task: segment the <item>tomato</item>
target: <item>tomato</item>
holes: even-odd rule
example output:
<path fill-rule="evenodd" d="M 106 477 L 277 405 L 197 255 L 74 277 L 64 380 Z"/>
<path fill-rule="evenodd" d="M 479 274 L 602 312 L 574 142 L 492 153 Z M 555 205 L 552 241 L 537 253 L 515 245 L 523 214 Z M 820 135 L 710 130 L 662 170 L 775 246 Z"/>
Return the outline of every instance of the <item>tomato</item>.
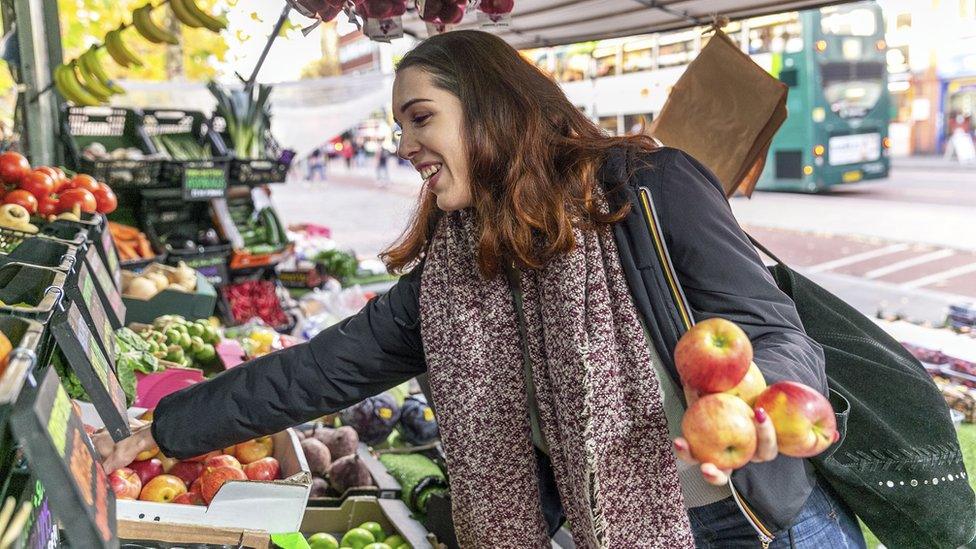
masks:
<path fill-rule="evenodd" d="M 29 163 L 25 157 L 17 152 L 9 151 L 0 154 L 0 179 L 8 183 L 18 183 L 23 176 L 30 172 L 31 168 Z"/>
<path fill-rule="evenodd" d="M 117 197 L 110 187 L 106 183 L 99 182 L 98 187 L 94 193 L 97 204 L 97 212 L 107 214 L 113 212 L 117 206 Z"/>
<path fill-rule="evenodd" d="M 97 202 L 94 195 L 86 189 L 80 188 L 71 188 L 60 193 L 59 208 L 60 212 L 72 211 L 76 204 L 80 205 L 81 211 L 85 213 L 95 213 L 97 210 Z"/>
<path fill-rule="evenodd" d="M 33 171 L 24 176 L 20 181 L 19 188 L 27 191 L 34 195 L 38 200 L 42 200 L 51 194 L 54 190 L 54 180 L 48 173 L 41 168 Z"/>
<path fill-rule="evenodd" d="M 36 197 L 28 191 L 20 189 L 12 191 L 5 196 L 3 202 L 5 204 L 17 204 L 23 207 L 31 214 L 37 213 L 38 207 L 38 201 Z"/>
<path fill-rule="evenodd" d="M 73 189 L 81 188 L 93 193 L 97 190 L 98 183 L 94 178 L 89 175 L 83 174 L 78 174 L 69 181 L 67 187 Z"/>
<path fill-rule="evenodd" d="M 54 191 L 57 192 L 63 188 L 68 184 L 69 180 L 65 173 L 60 167 L 54 167 L 50 169 L 52 169 L 55 173 L 54 181 L 55 185 Z"/>
<path fill-rule="evenodd" d="M 43 198 L 38 201 L 38 213 L 43 216 L 48 217 L 46 216 L 57 215 L 59 212 L 59 199 L 52 195 L 48 195 L 50 196 Z"/>

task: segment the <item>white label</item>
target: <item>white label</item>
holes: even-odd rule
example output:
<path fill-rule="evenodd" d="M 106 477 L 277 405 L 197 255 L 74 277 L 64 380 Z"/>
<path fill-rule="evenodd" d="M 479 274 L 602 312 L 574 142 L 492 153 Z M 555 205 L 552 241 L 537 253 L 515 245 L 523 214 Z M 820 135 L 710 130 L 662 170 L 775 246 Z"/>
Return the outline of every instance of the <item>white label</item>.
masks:
<path fill-rule="evenodd" d="M 828 157 L 830 165 L 841 165 L 874 161 L 881 157 L 881 138 L 879 133 L 871 133 L 869 134 L 861 134 L 830 137 L 828 144 Z"/>

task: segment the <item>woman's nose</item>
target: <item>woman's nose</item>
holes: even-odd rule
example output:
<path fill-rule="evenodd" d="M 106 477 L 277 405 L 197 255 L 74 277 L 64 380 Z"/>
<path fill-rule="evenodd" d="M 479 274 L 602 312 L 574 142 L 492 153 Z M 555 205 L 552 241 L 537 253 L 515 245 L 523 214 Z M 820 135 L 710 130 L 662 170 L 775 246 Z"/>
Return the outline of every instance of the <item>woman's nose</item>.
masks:
<path fill-rule="evenodd" d="M 397 148 L 397 155 L 401 158 L 409 161 L 420 149 L 419 144 L 405 134 L 403 134 L 399 142 Z"/>

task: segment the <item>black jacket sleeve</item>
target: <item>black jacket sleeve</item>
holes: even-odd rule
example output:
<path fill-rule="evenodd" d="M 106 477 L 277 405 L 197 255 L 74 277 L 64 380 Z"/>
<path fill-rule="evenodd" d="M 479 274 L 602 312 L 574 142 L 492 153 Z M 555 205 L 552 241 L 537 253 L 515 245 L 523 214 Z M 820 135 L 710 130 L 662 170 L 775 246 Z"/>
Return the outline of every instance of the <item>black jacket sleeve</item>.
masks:
<path fill-rule="evenodd" d="M 792 300 L 777 287 L 771 275 L 734 217 L 721 186 L 712 173 L 687 154 L 676 151 L 665 158 L 671 165 L 659 167 L 669 180 L 663 193 L 662 224 L 669 251 L 695 318 L 699 321 L 711 317 L 722 317 L 739 325 L 750 337 L 754 350 L 754 360 L 769 384 L 784 380 L 801 382 L 827 394 L 824 354 L 820 345 L 806 335 Z"/>
<path fill-rule="evenodd" d="M 155 409 L 152 433 L 162 452 L 169 457 L 183 459 L 278 431 L 344 408 L 399 384 L 426 371 L 419 326 L 419 292 L 421 267 L 404 276 L 387 294 L 370 301 L 359 313 L 325 330 L 309 341 L 253 360 L 164 398 Z"/>

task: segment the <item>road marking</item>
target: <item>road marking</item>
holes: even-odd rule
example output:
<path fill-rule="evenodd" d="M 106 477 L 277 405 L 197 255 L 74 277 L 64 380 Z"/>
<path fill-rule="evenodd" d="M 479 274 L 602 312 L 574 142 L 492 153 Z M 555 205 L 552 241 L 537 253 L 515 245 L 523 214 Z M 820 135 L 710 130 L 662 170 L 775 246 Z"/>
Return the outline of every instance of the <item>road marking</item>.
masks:
<path fill-rule="evenodd" d="M 829 261 L 809 267 L 805 271 L 814 273 L 826 271 L 882 256 L 902 251 L 909 248 L 908 244 L 903 243 L 890 245 L 885 247 L 856 254 Z"/>
<path fill-rule="evenodd" d="M 955 254 L 955 251 L 950 249 L 943 249 L 937 251 L 901 261 L 868 272 L 861 276 L 867 279 L 874 279 L 911 267 L 949 257 Z"/>
<path fill-rule="evenodd" d="M 900 288 L 907 289 L 914 289 L 966 274 L 976 272 L 976 262 L 970 264 L 961 266 L 951 269 L 916 279 L 899 285 Z"/>

